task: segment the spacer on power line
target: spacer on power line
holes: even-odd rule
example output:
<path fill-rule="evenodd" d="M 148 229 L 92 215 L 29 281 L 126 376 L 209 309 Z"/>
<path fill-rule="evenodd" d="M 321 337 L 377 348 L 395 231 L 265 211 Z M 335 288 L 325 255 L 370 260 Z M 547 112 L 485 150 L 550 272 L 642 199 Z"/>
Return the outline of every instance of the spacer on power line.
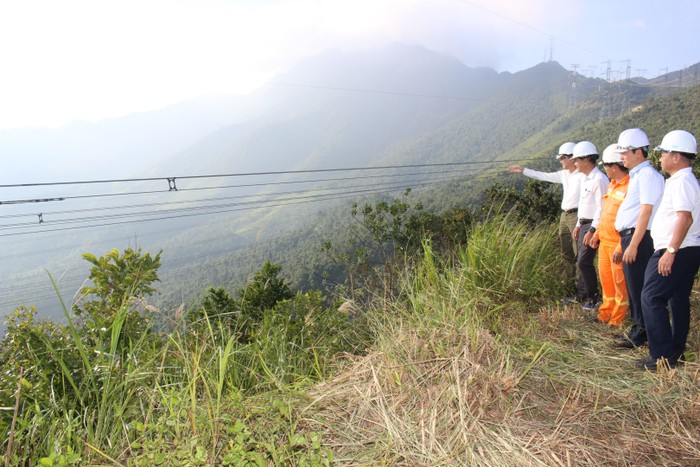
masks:
<path fill-rule="evenodd" d="M 39 213 L 38 216 L 39 220 L 39 224 L 44 223 L 43 217 L 43 213 Z"/>
<path fill-rule="evenodd" d="M 169 191 L 178 191 L 177 188 L 175 180 L 175 177 L 171 177 L 173 178 L 167 178 L 167 179 L 169 186 Z"/>

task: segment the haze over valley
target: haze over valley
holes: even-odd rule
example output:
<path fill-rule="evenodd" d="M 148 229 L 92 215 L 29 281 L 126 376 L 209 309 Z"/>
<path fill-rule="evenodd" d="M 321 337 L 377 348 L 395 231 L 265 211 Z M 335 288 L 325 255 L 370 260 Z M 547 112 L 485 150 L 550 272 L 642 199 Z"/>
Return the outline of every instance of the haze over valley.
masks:
<path fill-rule="evenodd" d="M 93 123 L 75 123 L 59 128 L 0 129 L 1 201 L 0 252 L 3 283 L 0 289 L 0 313 L 7 315 L 19 305 L 36 305 L 40 315 L 61 317 L 61 306 L 48 275 L 53 277 L 64 300 L 69 303 L 86 279 L 90 265 L 80 258 L 83 253 L 103 254 L 113 248 L 135 247 L 154 253 L 163 250 L 159 304 L 168 308 L 196 301 L 208 286 L 236 288 L 265 261 L 282 262 L 282 268 L 308 263 L 298 257 L 317 254 L 323 240 L 335 237 L 352 201 L 398 196 L 408 188 L 432 210 L 473 204 L 481 188 L 503 177 L 502 170 L 509 162 L 545 158 L 541 166 L 553 166 L 549 157 L 561 141 L 571 139 L 596 125 L 611 126 L 607 138 L 593 141 L 604 148 L 618 127 L 613 124 L 650 99 L 661 99 L 693 88 L 698 64 L 685 70 L 686 81 L 679 86 L 677 70 L 650 80 L 641 78 L 610 82 L 573 73 L 552 60 L 516 73 L 469 67 L 453 57 L 417 46 L 397 44 L 352 53 L 332 49 L 305 59 L 249 96 L 196 98 L 166 108 Z M 305 272 L 297 271 L 292 283 L 302 289 L 321 286 L 324 264 L 312 261 Z M 294 261 L 289 245 L 295 235 L 317 243 L 300 246 Z M 650 129 L 650 137 L 660 138 L 663 129 Z"/>

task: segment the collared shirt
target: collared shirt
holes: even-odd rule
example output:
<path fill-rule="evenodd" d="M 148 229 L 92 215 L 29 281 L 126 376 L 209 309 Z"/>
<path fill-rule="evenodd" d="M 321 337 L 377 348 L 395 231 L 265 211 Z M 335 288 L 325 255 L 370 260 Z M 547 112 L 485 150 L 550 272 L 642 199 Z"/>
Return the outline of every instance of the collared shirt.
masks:
<path fill-rule="evenodd" d="M 602 243 L 611 244 L 617 244 L 620 240 L 620 236 L 614 225 L 618 210 L 627 193 L 630 179 L 629 175 L 625 175 L 620 181 L 611 180 L 606 193 L 603 198 L 603 208 L 599 226 L 597 230 L 597 235 Z"/>
<path fill-rule="evenodd" d="M 609 181 L 606 175 L 595 166 L 588 175 L 582 177 L 581 182 L 580 197 L 578 209 L 578 219 L 592 219 L 592 227 L 597 227 L 600 221 L 602 210 L 602 203 L 603 195 L 606 193 Z"/>
<path fill-rule="evenodd" d="M 580 181 L 583 175 L 577 170 L 570 172 L 567 170 L 562 170 L 550 173 L 536 171 L 531 169 L 525 168 L 522 174 L 530 178 L 551 183 L 563 184 L 563 195 L 561 205 L 561 210 L 570 210 L 578 207 L 580 195 Z"/>
<path fill-rule="evenodd" d="M 664 177 L 652 167 L 649 161 L 645 161 L 630 170 L 630 184 L 625 198 L 619 208 L 615 223 L 615 227 L 618 232 L 627 229 L 636 227 L 642 204 L 653 205 L 652 214 L 649 221 L 648 228 L 650 227 L 655 215 L 658 203 L 661 198 L 664 188 Z"/>
<path fill-rule="evenodd" d="M 692 168 L 688 167 L 680 170 L 673 174 L 665 183 L 663 195 L 651 228 L 651 233 L 655 250 L 663 249 L 668 247 L 672 237 L 676 222 L 678 211 L 687 211 L 691 213 L 693 222 L 679 248 L 694 246 L 700 246 L 700 184 L 693 173 Z"/>

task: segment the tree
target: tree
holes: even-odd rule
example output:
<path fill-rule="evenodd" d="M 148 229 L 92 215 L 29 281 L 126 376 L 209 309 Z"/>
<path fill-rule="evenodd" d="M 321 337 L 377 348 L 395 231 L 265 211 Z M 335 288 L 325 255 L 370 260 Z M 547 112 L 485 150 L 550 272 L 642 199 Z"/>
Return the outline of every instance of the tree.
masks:
<path fill-rule="evenodd" d="M 267 260 L 260 271 L 256 272 L 253 278 L 238 294 L 242 316 L 246 319 L 250 320 L 254 323 L 258 323 L 262 318 L 264 310 L 273 308 L 278 302 L 292 298 L 294 295 L 285 280 L 279 277 L 281 266 L 271 263 Z"/>
<path fill-rule="evenodd" d="M 91 269 L 89 277 L 93 285 L 81 288 L 81 298 L 95 297 L 91 300 L 85 300 L 82 305 L 76 304 L 73 311 L 79 316 L 86 312 L 94 319 L 107 319 L 112 315 L 129 299 L 133 297 L 145 297 L 152 294 L 156 290 L 150 285 L 159 280 L 157 272 L 160 266 L 161 251 L 153 259 L 149 253 L 142 255 L 140 249 L 136 251 L 128 247 L 121 256 L 116 248 L 98 259 L 91 253 L 84 253 L 82 257 L 94 265 Z"/>
<path fill-rule="evenodd" d="M 481 216 L 485 217 L 495 214 L 503 214 L 511 212 L 519 219 L 533 226 L 545 223 L 551 223 L 558 219 L 560 212 L 560 203 L 556 189 L 548 184 L 532 180 L 527 180 L 523 188 L 496 183 L 484 191 L 484 200 L 481 206 Z"/>
<path fill-rule="evenodd" d="M 396 275 L 406 260 L 410 261 L 421 254 L 424 240 L 431 240 L 438 251 L 448 251 L 455 245 L 466 240 L 466 232 L 474 217 L 470 210 L 462 208 L 453 208 L 442 215 L 426 210 L 420 202 L 413 205 L 408 202 L 410 189 L 404 192 L 402 197 L 397 197 L 390 201 L 380 201 L 374 204 L 366 204 L 360 208 L 357 204 L 353 204 L 351 213 L 353 218 L 362 229 L 349 239 L 346 250 L 334 248 L 331 242 L 325 242 L 322 251 L 331 257 L 338 265 L 345 265 L 349 289 L 350 298 L 357 301 L 363 293 L 369 290 L 380 290 L 391 295 L 394 291 Z"/>
<path fill-rule="evenodd" d="M 120 350 L 128 347 L 129 343 L 139 340 L 150 328 L 150 321 L 144 313 L 139 311 L 139 301 L 152 294 L 155 290 L 151 283 L 158 281 L 157 271 L 160 266 L 161 251 L 155 257 L 151 257 L 150 253 L 142 254 L 140 249 L 135 251 L 129 247 L 120 255 L 118 250 L 114 249 L 100 258 L 88 253 L 82 257 L 93 264 L 89 277 L 93 285 L 81 288 L 81 297 L 73 307 L 74 314 L 82 319 L 79 332 L 92 345 L 102 347 L 104 341 L 110 342 L 110 347 L 117 346 Z"/>
<path fill-rule="evenodd" d="M 187 317 L 194 331 L 199 334 L 211 330 L 215 339 L 223 338 L 222 342 L 229 338 L 231 332 L 239 331 L 246 335 L 246 331 L 242 329 L 245 323 L 240 320 L 241 315 L 239 301 L 233 298 L 222 288 L 216 288 L 210 287 L 206 296 L 201 305 L 190 312 Z"/>

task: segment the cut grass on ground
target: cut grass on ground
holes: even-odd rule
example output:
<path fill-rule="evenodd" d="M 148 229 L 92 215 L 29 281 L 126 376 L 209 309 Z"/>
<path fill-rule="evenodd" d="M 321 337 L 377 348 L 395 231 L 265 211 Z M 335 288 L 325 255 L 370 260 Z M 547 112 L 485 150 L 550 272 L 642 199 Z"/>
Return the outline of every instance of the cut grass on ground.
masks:
<path fill-rule="evenodd" d="M 700 374 L 697 333 L 691 334 L 686 356 L 692 361 L 679 368 L 655 373 L 634 369 L 634 360 L 645 357 L 647 349 L 625 350 L 611 348 L 613 329 L 592 322 L 576 307 L 553 305 L 531 313 L 503 310 L 496 334 L 474 320 L 448 320 L 441 326 L 424 326 L 429 305 L 421 303 L 421 317 L 403 309 L 398 320 L 383 325 L 384 341 L 366 356 L 349 358 L 339 376 L 316 387 L 302 416 L 324 434 L 324 440 L 342 465 L 700 465 Z M 698 317 L 694 317 L 693 330 L 698 330 Z M 434 312 L 444 317 L 444 310 Z"/>

